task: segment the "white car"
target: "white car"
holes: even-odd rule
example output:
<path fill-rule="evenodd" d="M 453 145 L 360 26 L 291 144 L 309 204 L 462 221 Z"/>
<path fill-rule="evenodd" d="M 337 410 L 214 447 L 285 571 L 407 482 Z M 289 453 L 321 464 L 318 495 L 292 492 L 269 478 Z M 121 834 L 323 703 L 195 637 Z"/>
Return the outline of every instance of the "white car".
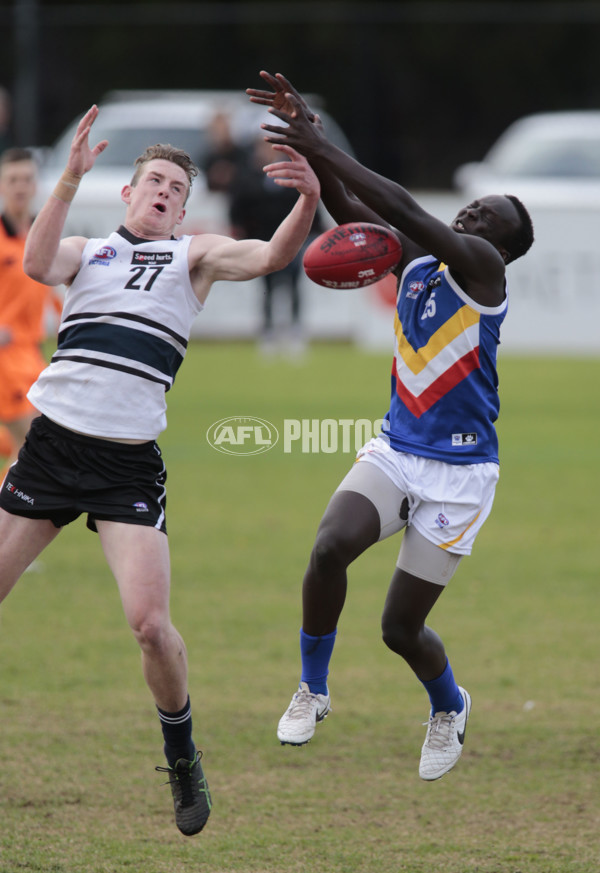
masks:
<path fill-rule="evenodd" d="M 567 206 L 600 207 L 600 110 L 540 113 L 524 117 L 515 122 L 504 132 L 481 162 L 465 164 L 457 169 L 454 176 L 454 185 L 468 200 L 490 193 L 505 193 L 518 195 L 529 207 L 543 206 L 558 207 Z"/>
<path fill-rule="evenodd" d="M 275 121 L 264 107 L 251 103 L 243 91 L 118 91 L 109 93 L 99 104 L 99 113 L 90 137 L 91 145 L 106 138 L 110 145 L 99 157 L 92 171 L 85 176 L 70 209 L 65 232 L 70 234 L 99 237 L 107 235 L 122 222 L 125 208 L 119 197 L 122 187 L 130 181 L 134 170 L 134 160 L 150 144 L 167 143 L 186 150 L 198 165 L 202 165 L 204 157 L 210 148 L 209 127 L 216 113 L 228 114 L 232 135 L 242 145 L 249 145 L 260 133 L 261 121 Z M 201 175 L 195 181 L 186 207 L 187 215 L 181 232 L 228 232 L 227 202 L 224 194 L 209 191 Z M 42 204 L 53 189 L 65 166 L 79 117 L 65 131 L 52 147 L 42 152 L 38 200 Z M 319 98 L 310 96 L 310 105 L 317 107 L 328 136 L 344 149 L 352 153 L 349 143 L 337 124 L 319 104 Z"/>

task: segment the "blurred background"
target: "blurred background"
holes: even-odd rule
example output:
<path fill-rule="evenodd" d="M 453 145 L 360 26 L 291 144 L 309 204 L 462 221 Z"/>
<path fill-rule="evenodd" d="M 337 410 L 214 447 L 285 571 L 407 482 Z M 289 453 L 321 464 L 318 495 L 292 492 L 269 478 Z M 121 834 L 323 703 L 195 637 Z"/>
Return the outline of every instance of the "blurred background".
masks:
<path fill-rule="evenodd" d="M 124 110 L 130 121 L 144 96 L 156 99 L 150 111 L 160 136 L 176 92 L 231 92 L 241 96 L 247 86 L 260 86 L 259 69 L 285 73 L 302 93 L 311 93 L 361 162 L 411 189 L 438 217 L 449 221 L 466 198 L 496 191 L 521 195 L 534 216 L 537 242 L 530 255 L 510 269 L 517 311 L 505 329 L 506 346 L 526 350 L 589 352 L 599 349 L 594 315 L 599 315 L 600 279 L 594 245 L 600 236 L 600 71 L 596 59 L 600 27 L 600 3 L 595 0 L 537 0 L 381 2 L 233 2 L 50 2 L 46 0 L 16 0 L 0 6 L 3 48 L 0 58 L 0 126 L 2 142 L 36 147 L 42 170 L 42 194 L 60 172 L 70 135 L 69 126 L 93 101 L 103 106 L 133 100 Z M 335 299 L 304 283 L 304 325 L 309 336 L 343 337 L 378 347 L 389 339 L 389 288 L 377 288 Z M 197 329 L 213 335 L 250 335 L 260 329 L 260 308 L 253 296 L 234 329 L 227 289 Z M 72 230 L 89 235 L 88 220 L 97 236 L 105 231 L 100 217 L 103 197 L 119 208 L 117 192 L 126 179 L 112 185 L 97 175 L 96 191 L 78 195 Z M 230 223 L 224 191 L 210 190 L 202 180 L 195 205 L 191 203 L 187 230 L 227 229 Z M 208 117 L 224 107 L 218 99 L 204 102 L 204 116 L 182 106 L 178 117 L 208 130 Z M 551 117 L 513 134 L 504 151 L 493 148 L 515 121 L 539 112 Z M 103 169 L 120 161 L 117 120 Z M 258 115 L 240 124 L 247 148 L 250 129 L 258 130 Z M 585 306 L 588 318 L 575 324 L 573 303 Z M 115 226 L 112 211 L 106 215 L 107 226 Z M 135 138 L 129 129 L 123 139 L 131 144 Z"/>
<path fill-rule="evenodd" d="M 0 67 L 0 82 L 15 95 L 13 131 L 22 144 L 50 144 L 76 115 L 114 88 L 222 88 L 240 90 L 258 83 L 258 70 L 283 71 L 302 90 L 325 94 L 329 110 L 341 123 L 361 160 L 380 172 L 419 188 L 449 186 L 455 166 L 466 161 L 480 159 L 500 133 L 517 117 L 542 110 L 600 107 L 600 70 L 596 61 L 600 28 L 600 4 L 594 0 L 523 0 L 491 2 L 445 0 L 409 2 L 314 2 L 231 2 L 162 2 L 158 0 L 86 2 L 51 2 L 47 0 L 15 0 L 0 7 L 0 20 L 4 36 Z"/>

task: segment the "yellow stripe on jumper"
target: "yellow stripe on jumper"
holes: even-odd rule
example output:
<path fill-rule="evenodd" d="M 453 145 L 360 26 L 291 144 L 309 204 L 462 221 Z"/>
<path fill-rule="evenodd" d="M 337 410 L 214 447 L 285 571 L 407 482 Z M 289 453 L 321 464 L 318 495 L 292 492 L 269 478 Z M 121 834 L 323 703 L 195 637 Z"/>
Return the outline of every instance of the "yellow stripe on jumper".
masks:
<path fill-rule="evenodd" d="M 467 305 L 464 305 L 433 334 L 425 346 L 419 349 L 415 350 L 404 335 L 397 311 L 395 312 L 394 328 L 397 339 L 399 353 L 407 367 L 415 374 L 420 373 L 429 363 L 441 351 L 468 328 L 479 322 L 480 314 Z"/>

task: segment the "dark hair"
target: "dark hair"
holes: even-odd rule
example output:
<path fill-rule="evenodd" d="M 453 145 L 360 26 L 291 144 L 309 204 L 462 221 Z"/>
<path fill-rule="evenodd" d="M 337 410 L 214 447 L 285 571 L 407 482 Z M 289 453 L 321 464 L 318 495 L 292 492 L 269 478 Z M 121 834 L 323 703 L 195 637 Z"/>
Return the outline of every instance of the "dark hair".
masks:
<path fill-rule="evenodd" d="M 507 263 L 514 261 L 526 253 L 534 242 L 534 232 L 532 220 L 528 211 L 522 202 L 516 196 L 507 194 L 506 196 L 515 207 L 520 219 L 520 224 L 517 230 L 511 234 L 504 240 L 504 244 L 509 254 L 509 259 Z"/>
<path fill-rule="evenodd" d="M 186 152 L 169 144 L 155 144 L 147 148 L 134 162 L 136 167 L 131 183 L 134 188 L 137 183 L 145 165 L 150 161 L 159 159 L 171 161 L 184 170 L 189 183 L 188 196 L 191 189 L 193 178 L 197 176 L 199 172 L 191 158 Z"/>
<path fill-rule="evenodd" d="M 5 150 L 0 157 L 0 167 L 6 164 L 24 161 L 35 161 L 34 157 L 31 151 L 27 149 L 19 147 L 12 147 Z"/>

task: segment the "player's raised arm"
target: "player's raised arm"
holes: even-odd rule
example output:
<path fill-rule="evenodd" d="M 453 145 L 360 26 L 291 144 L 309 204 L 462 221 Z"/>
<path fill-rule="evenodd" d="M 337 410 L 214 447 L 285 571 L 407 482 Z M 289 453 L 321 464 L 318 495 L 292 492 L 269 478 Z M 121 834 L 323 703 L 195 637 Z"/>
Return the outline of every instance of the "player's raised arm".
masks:
<path fill-rule="evenodd" d="M 278 146 L 278 151 L 286 155 L 290 160 L 276 161 L 262 168 L 279 186 L 297 188 L 299 196 L 293 208 L 268 241 L 253 239 L 236 241 L 226 237 L 203 234 L 194 237 L 190 246 L 190 272 L 194 288 L 199 301 L 204 302 L 212 283 L 219 280 L 243 281 L 281 270 L 290 263 L 300 250 L 310 231 L 320 197 L 319 181 L 307 160 L 290 147 Z"/>
<path fill-rule="evenodd" d="M 338 224 L 354 221 L 377 223 L 383 223 L 383 218 L 355 197 L 328 167 L 325 163 L 321 163 L 316 156 L 309 160 L 319 179 L 321 190 L 321 198 L 327 210 Z M 297 107 L 300 106 L 306 118 L 313 126 L 313 134 L 325 137 L 324 130 L 319 114 L 313 112 L 306 101 L 289 80 L 279 73 L 274 75 L 262 70 L 260 76 L 272 90 L 247 88 L 246 92 L 252 102 L 272 108 L 291 116 L 295 113 Z"/>
<path fill-rule="evenodd" d="M 270 112 L 287 125 L 263 124 L 269 143 L 287 143 L 306 156 L 310 163 L 320 168 L 319 175 L 332 174 L 364 204 L 385 222 L 398 229 L 403 237 L 404 263 L 421 253 L 430 253 L 447 264 L 464 280 L 463 287 L 482 303 L 494 303 L 503 298 L 505 264 L 511 255 L 500 245 L 501 231 L 488 238 L 484 233 L 471 233 L 455 225 L 449 226 L 424 210 L 402 186 L 370 170 L 330 142 L 309 118 L 305 103 L 294 90 L 284 94 L 285 102 L 277 98 L 270 107 Z M 278 104 L 293 109 L 291 113 L 277 108 Z M 287 81 L 278 76 L 281 86 Z M 509 223 L 514 222 L 516 216 L 511 215 Z M 500 216 L 501 223 L 506 216 Z"/>
<path fill-rule="evenodd" d="M 67 165 L 54 190 L 36 218 L 28 234 L 23 264 L 25 272 L 32 278 L 45 284 L 54 285 L 70 282 L 78 269 L 80 256 L 86 240 L 82 237 L 71 237 L 61 241 L 61 236 L 69 209 L 83 175 L 92 168 L 98 155 L 102 153 L 108 144 L 104 139 L 93 148 L 89 147 L 89 136 L 91 128 L 98 114 L 98 108 L 94 104 L 81 120 L 73 139 Z"/>

